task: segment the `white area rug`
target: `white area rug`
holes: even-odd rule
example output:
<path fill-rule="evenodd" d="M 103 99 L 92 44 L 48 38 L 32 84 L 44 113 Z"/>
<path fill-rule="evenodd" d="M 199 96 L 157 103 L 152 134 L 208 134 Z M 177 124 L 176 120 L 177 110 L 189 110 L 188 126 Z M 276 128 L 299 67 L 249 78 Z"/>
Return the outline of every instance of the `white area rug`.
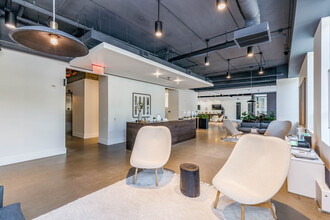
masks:
<path fill-rule="evenodd" d="M 240 219 L 240 215 L 241 211 L 240 204 L 236 203 L 224 196 L 220 197 L 217 209 L 213 209 L 213 205 L 216 194 L 215 188 L 207 184 L 201 183 L 201 195 L 197 198 L 190 198 L 181 194 L 179 187 L 180 176 L 167 170 L 163 175 L 159 169 L 159 186 L 155 187 L 155 175 L 153 170 L 146 170 L 143 172 L 138 173 L 136 184 L 133 186 L 133 176 L 116 183 L 79 199 L 64 206 L 36 218 L 39 220 L 74 220 L 78 219 L 81 220 L 126 219 L 218 219 L 229 220 Z M 247 206 L 245 209 L 245 216 L 247 220 L 261 220 L 273 219 L 269 209 Z"/>

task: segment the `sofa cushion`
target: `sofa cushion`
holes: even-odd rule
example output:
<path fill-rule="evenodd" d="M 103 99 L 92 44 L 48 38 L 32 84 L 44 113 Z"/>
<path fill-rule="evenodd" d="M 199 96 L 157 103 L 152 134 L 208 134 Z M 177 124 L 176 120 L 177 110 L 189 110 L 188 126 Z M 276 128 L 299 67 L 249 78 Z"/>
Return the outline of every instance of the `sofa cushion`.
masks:
<path fill-rule="evenodd" d="M 16 203 L 0 208 L 0 219 L 11 220 L 25 220 L 24 216 L 23 215 L 20 207 L 20 203 Z"/>
<path fill-rule="evenodd" d="M 249 127 L 240 127 L 236 128 L 240 131 L 241 131 L 245 133 L 247 133 L 251 131 L 251 128 Z"/>
<path fill-rule="evenodd" d="M 260 123 L 252 122 L 243 122 L 240 124 L 240 127 L 257 128 L 260 128 Z"/>
<path fill-rule="evenodd" d="M 260 128 L 267 129 L 270 123 L 260 123 Z"/>
<path fill-rule="evenodd" d="M 18 203 L 16 203 L 6 206 L 2 208 L 0 208 L 0 219 L 13 220 L 25 220 L 24 216 L 21 209 L 21 205 L 18 201 Z"/>

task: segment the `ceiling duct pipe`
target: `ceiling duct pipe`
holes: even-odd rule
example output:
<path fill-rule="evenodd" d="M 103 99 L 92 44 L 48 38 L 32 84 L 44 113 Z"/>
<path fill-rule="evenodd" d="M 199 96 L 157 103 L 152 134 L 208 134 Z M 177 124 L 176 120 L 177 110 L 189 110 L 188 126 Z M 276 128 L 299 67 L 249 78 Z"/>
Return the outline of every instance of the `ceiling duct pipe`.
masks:
<path fill-rule="evenodd" d="M 236 2 L 241 13 L 245 21 L 245 27 L 248 27 L 260 24 L 260 13 L 259 6 L 257 0 L 236 0 Z"/>

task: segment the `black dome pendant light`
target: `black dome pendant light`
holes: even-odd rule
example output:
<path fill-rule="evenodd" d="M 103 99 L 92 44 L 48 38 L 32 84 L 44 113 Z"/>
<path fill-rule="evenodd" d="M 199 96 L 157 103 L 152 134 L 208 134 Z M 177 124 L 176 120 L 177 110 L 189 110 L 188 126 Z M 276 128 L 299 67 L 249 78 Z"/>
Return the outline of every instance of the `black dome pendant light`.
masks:
<path fill-rule="evenodd" d="M 8 28 L 13 29 L 17 27 L 17 19 L 16 15 L 12 12 L 12 3 L 10 0 L 9 5 L 10 5 L 10 9 L 9 11 L 5 11 L 5 24 Z"/>
<path fill-rule="evenodd" d="M 68 57 L 79 57 L 87 55 L 89 52 L 88 48 L 78 39 L 71 35 L 57 29 L 57 24 L 55 21 L 55 0 L 53 0 L 53 21 L 50 22 L 50 27 L 40 26 L 26 26 L 22 27 L 12 30 L 9 34 L 10 38 L 17 43 L 31 49 L 41 52 L 54 55 Z"/>
<path fill-rule="evenodd" d="M 155 34 L 157 38 L 158 36 L 158 38 L 162 36 L 162 22 L 160 20 L 160 0 L 158 0 L 158 19 L 155 23 Z"/>

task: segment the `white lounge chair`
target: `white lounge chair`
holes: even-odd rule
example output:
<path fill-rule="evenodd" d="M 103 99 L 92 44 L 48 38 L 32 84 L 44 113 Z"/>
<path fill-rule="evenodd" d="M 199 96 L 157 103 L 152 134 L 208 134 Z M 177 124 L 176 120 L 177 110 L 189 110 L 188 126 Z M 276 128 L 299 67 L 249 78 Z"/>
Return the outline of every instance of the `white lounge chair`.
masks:
<path fill-rule="evenodd" d="M 285 138 L 285 136 L 287 136 L 291 128 L 291 122 L 289 121 L 272 121 L 269 125 L 264 135 L 267 136 L 271 136 L 280 138 L 284 140 Z"/>
<path fill-rule="evenodd" d="M 217 191 L 216 199 L 214 203 L 214 208 L 217 208 L 220 192 L 236 202 L 241 203 L 241 219 L 244 220 L 245 216 L 244 207 L 248 205 L 270 208 L 274 218 L 276 219 L 276 214 L 272 207 L 270 200 L 281 188 L 288 174 L 291 154 L 290 153 L 290 146 L 283 140 L 273 137 L 266 137 L 261 135 L 247 134 L 240 138 L 229 158 L 221 170 L 217 173 L 212 182 Z"/>
<path fill-rule="evenodd" d="M 134 145 L 132 153 L 130 160 L 131 165 L 136 168 L 133 182 L 135 185 L 138 169 L 155 169 L 156 181 L 156 186 L 158 186 L 158 182 L 157 169 L 161 167 L 164 172 L 163 167 L 167 162 L 169 158 L 171 151 L 171 135 L 170 131 L 167 127 L 161 126 L 146 126 L 141 128 L 138 132 Z"/>
<path fill-rule="evenodd" d="M 229 136 L 230 136 L 232 140 L 233 136 L 235 138 L 239 138 L 237 137 L 243 134 L 243 133 L 237 130 L 237 129 L 231 121 L 232 120 L 227 119 L 223 119 L 223 123 L 226 131 L 227 132 L 226 139 L 228 135 Z"/>
<path fill-rule="evenodd" d="M 210 122 L 214 122 L 214 123 L 218 122 L 219 116 L 217 115 L 213 115 L 210 120 Z"/>

